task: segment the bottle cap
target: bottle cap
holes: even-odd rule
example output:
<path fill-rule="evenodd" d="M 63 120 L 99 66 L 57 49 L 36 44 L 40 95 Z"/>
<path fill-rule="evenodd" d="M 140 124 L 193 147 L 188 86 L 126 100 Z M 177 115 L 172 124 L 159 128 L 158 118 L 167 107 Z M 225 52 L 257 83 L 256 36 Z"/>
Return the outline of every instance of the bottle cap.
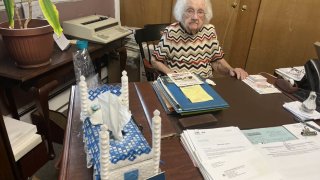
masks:
<path fill-rule="evenodd" d="M 80 50 L 87 49 L 88 47 L 88 41 L 86 40 L 77 40 L 76 43 L 77 48 Z"/>

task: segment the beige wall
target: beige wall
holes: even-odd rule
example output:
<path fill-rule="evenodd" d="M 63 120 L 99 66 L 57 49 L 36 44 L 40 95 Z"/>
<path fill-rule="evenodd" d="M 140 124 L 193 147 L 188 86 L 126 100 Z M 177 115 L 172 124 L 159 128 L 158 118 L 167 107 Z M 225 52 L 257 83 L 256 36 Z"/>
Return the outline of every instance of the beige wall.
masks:
<path fill-rule="evenodd" d="M 81 0 L 83 1 L 60 3 L 56 4 L 58 10 L 60 15 L 60 19 L 61 21 L 83 16 L 95 14 L 107 15 L 108 16 L 114 17 L 115 15 L 114 4 L 114 0 Z M 2 22 L 6 20 L 6 15 L 4 10 L 0 12 L 0 22 Z"/>
<path fill-rule="evenodd" d="M 60 3 L 56 5 L 58 10 L 59 10 L 60 16 L 60 21 L 72 19 L 78 17 L 96 14 L 104 15 L 114 17 L 115 15 L 114 5 L 114 1 L 112 0 L 83 0 L 79 2 L 61 3 Z"/>
<path fill-rule="evenodd" d="M 97 14 L 109 16 L 114 17 L 115 15 L 114 4 L 114 0 L 83 0 L 78 2 L 60 3 L 56 4 L 58 10 L 60 15 L 60 20 L 62 21 L 88 15 Z M 0 36 L 0 58 L 2 58 L 6 52 L 5 53 L 5 49 L 3 46 L 2 39 Z M 6 15 L 5 11 L 1 11 L 0 14 L 0 22 L 6 21 Z"/>

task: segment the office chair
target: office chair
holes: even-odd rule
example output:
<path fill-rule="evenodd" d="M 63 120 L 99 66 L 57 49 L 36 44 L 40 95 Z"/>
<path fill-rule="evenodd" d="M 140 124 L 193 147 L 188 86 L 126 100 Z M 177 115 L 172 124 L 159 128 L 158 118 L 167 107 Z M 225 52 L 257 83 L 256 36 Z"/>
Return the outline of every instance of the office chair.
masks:
<path fill-rule="evenodd" d="M 151 66 L 151 58 L 152 52 L 155 48 L 161 38 L 162 34 L 162 31 L 170 24 L 148 24 L 144 26 L 144 28 L 136 30 L 135 35 L 135 39 L 139 47 L 140 52 L 142 61 L 143 61 L 144 66 L 147 80 L 149 81 L 153 81 L 154 80 L 159 76 L 159 72 Z M 147 58 L 146 56 L 145 51 L 147 51 Z"/>

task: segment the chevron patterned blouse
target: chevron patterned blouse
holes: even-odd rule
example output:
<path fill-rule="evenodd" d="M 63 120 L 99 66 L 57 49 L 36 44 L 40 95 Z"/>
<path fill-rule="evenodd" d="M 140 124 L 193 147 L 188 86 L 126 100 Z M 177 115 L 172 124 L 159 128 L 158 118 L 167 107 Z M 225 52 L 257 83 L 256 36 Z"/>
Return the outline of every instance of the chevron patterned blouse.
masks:
<path fill-rule="evenodd" d="M 161 39 L 158 45 L 153 54 L 156 60 L 165 63 L 171 69 L 177 72 L 189 71 L 194 73 L 200 75 L 205 78 L 213 76 L 212 71 L 211 62 L 213 62 L 222 59 L 224 54 L 219 44 L 214 26 L 210 24 L 204 25 L 197 34 L 193 35 L 186 32 L 179 22 L 176 22 L 167 27 L 164 31 Z"/>

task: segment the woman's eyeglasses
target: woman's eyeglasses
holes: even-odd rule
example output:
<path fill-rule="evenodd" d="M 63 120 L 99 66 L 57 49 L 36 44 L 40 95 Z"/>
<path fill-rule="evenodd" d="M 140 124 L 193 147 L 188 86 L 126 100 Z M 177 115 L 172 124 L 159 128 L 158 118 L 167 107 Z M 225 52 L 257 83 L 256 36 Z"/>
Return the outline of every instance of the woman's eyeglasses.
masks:
<path fill-rule="evenodd" d="M 195 11 L 194 9 L 190 8 L 191 9 L 187 9 L 185 12 L 188 17 L 191 17 L 195 15 L 196 13 L 198 17 L 204 17 L 206 13 L 205 12 L 205 11 L 200 9 L 200 10 Z"/>

